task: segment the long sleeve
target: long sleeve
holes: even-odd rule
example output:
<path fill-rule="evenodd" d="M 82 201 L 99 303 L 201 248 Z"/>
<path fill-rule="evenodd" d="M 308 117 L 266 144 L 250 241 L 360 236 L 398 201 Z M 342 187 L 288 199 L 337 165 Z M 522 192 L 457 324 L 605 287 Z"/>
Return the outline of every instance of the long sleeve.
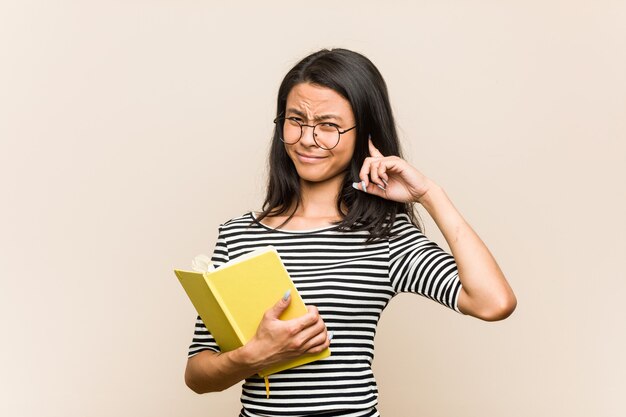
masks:
<path fill-rule="evenodd" d="M 207 329 L 199 316 L 197 315 L 194 332 L 193 339 L 188 351 L 188 357 L 191 357 L 204 350 L 211 350 L 218 353 L 220 350 L 214 338 Z M 222 229 L 222 225 L 220 225 L 219 230 L 218 237 L 214 251 L 211 260 L 214 266 L 218 268 L 229 260 L 227 244 Z"/>
<path fill-rule="evenodd" d="M 459 279 L 456 263 L 453 256 L 442 249 L 435 243 L 431 241 L 416 227 L 411 223 L 406 215 L 399 215 L 394 226 L 394 232 L 398 234 L 388 242 L 390 246 L 389 273 L 392 287 L 397 292 L 412 292 L 429 298 L 460 313 L 458 306 L 458 298 L 461 288 L 461 283 Z"/>

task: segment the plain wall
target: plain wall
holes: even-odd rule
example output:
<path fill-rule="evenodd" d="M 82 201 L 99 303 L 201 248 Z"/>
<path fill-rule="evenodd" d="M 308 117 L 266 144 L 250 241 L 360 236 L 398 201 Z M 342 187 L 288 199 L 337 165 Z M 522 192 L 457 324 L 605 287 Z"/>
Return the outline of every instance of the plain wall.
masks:
<path fill-rule="evenodd" d="M 196 315 L 171 269 L 189 266 L 196 253 L 212 253 L 219 223 L 261 206 L 277 88 L 286 71 L 305 55 L 324 47 L 345 47 L 365 54 L 377 65 L 387 82 L 407 160 L 441 186 L 491 249 L 518 296 L 519 307 L 506 322 L 487 323 L 455 313 L 418 296 L 401 295 L 392 301 L 380 322 L 374 366 L 380 389 L 380 410 L 383 416 L 569 416 L 625 416 L 626 339 L 624 335 L 626 167 L 626 1 L 405 1 L 236 2 L 127 0 L 123 1 L 3 1 L 0 5 L 0 316 L 0 414 L 4 416 L 236 416 L 239 409 L 239 389 L 197 396 L 184 385 L 183 374 Z M 427 235 L 446 246 L 438 231 L 423 209 Z"/>

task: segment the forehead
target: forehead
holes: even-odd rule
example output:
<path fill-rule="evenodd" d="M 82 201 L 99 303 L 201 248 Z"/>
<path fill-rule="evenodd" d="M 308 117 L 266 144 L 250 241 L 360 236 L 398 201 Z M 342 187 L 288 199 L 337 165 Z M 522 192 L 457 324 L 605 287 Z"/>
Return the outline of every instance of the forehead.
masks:
<path fill-rule="evenodd" d="M 317 116 L 328 113 L 336 114 L 346 118 L 353 118 L 351 106 L 347 100 L 335 91 L 329 88 L 307 83 L 301 83 L 294 86 L 289 93 L 287 97 L 286 110 L 295 109 L 309 116 Z"/>

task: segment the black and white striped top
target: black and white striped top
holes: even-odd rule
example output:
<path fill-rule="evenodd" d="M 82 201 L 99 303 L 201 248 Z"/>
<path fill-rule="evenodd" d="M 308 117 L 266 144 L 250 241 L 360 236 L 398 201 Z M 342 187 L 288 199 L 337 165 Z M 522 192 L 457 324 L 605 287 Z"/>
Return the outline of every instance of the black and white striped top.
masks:
<path fill-rule="evenodd" d="M 341 232 L 336 226 L 304 231 L 277 230 L 253 221 L 255 216 L 251 212 L 222 224 L 212 259 L 216 267 L 253 250 L 269 245 L 275 247 L 305 303 L 317 307 L 329 331 L 333 332 L 331 357 L 270 375 L 271 397 L 266 399 L 264 380 L 256 375 L 245 380 L 242 390 L 241 400 L 243 408 L 239 416 L 303 416 L 312 415 L 335 416 L 379 416 L 376 410 L 378 391 L 371 368 L 374 352 L 374 337 L 380 314 L 393 296 L 401 292 L 417 293 L 458 311 L 458 295 L 461 287 L 454 258 L 428 239 L 410 222 L 406 214 L 398 215 L 393 228 L 393 238 L 365 245 L 367 231 Z M 189 357 L 205 350 L 220 351 L 217 345 L 199 317 L 196 321 L 194 337 L 189 349 Z"/>

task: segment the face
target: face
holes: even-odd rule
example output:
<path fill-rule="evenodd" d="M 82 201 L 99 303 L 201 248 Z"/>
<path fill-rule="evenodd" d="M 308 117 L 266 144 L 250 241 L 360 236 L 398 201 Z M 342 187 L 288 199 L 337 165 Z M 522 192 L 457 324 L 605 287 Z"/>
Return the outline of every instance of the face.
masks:
<path fill-rule="evenodd" d="M 313 139 L 313 128 L 305 126 L 299 141 L 294 144 L 284 144 L 286 151 L 293 162 L 301 179 L 302 180 L 316 183 L 335 180 L 343 175 L 343 171 L 347 168 L 352 158 L 355 146 L 356 136 L 356 128 L 341 135 L 338 145 L 330 150 L 321 149 Z M 334 124 L 342 131 L 351 128 L 356 124 L 350 103 L 335 91 L 331 89 L 307 83 L 302 83 L 294 86 L 287 96 L 285 118 L 293 118 L 302 124 L 313 125 L 321 122 Z M 316 133 L 320 127 L 316 128 Z"/>

